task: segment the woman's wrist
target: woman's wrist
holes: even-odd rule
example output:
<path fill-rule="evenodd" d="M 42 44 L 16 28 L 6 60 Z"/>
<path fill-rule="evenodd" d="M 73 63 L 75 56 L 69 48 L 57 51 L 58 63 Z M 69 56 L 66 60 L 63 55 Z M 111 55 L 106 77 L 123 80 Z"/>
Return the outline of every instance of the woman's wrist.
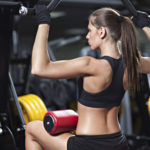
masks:
<path fill-rule="evenodd" d="M 150 27 L 147 26 L 142 28 L 145 32 L 149 32 L 150 31 Z"/>
<path fill-rule="evenodd" d="M 40 32 L 42 36 L 44 34 L 47 33 L 48 35 L 50 26 L 49 24 L 39 24 L 38 29 L 40 31 L 42 32 Z"/>
<path fill-rule="evenodd" d="M 39 24 L 39 27 L 41 28 L 45 27 L 43 28 L 49 28 L 51 26 L 48 24 Z"/>

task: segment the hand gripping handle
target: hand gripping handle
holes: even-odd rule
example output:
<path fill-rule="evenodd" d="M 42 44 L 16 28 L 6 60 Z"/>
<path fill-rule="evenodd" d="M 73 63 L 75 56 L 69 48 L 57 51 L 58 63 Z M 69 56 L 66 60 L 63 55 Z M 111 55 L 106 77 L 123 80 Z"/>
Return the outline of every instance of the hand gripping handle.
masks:
<path fill-rule="evenodd" d="M 35 9 L 33 8 L 27 8 L 22 5 L 20 8 L 19 13 L 19 14 L 24 16 L 25 15 L 35 15 Z M 51 12 L 59 5 L 59 3 L 63 0 L 52 0 L 47 6 L 47 7 L 50 13 Z"/>

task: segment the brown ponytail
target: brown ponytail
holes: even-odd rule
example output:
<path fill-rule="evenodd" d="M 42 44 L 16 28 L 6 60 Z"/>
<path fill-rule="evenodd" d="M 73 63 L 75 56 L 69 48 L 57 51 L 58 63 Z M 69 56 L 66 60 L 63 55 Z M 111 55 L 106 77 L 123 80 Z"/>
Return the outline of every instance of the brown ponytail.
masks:
<path fill-rule="evenodd" d="M 121 41 L 121 50 L 123 59 L 125 63 L 125 67 L 127 68 L 128 79 L 128 83 L 129 89 L 133 92 L 135 92 L 139 87 L 139 82 L 138 65 L 140 61 L 140 55 L 137 47 L 136 36 L 135 28 L 132 22 L 128 17 L 124 17 L 120 15 L 117 11 L 111 8 L 102 8 L 95 11 L 90 15 L 89 19 L 92 24 L 97 28 L 101 27 L 99 26 L 107 27 L 109 31 L 109 33 L 111 37 L 116 43 L 116 45 L 118 41 Z"/>
<path fill-rule="evenodd" d="M 137 47 L 137 43 L 136 36 L 135 28 L 131 20 L 127 17 L 123 17 L 123 20 L 121 24 L 121 39 L 120 37 L 121 42 L 121 46 L 122 54 L 125 64 L 126 68 L 127 68 L 128 78 L 128 85 L 131 92 L 135 92 L 139 87 L 139 80 L 138 65 L 140 61 L 140 56 L 139 51 Z"/>

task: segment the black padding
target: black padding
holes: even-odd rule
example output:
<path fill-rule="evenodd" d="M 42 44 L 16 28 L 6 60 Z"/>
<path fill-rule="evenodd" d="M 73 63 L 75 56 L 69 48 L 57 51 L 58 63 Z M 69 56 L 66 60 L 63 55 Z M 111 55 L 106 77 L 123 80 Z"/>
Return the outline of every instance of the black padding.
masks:
<path fill-rule="evenodd" d="M 47 115 L 46 117 L 45 115 L 44 122 L 44 128 L 45 128 L 47 132 L 51 132 L 53 130 L 54 126 L 54 121 L 51 115 Z"/>

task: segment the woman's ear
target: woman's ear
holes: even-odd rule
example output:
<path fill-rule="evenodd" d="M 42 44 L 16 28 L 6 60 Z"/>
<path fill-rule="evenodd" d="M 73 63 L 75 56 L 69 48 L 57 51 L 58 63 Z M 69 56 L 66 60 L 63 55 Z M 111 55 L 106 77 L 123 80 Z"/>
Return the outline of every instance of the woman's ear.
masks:
<path fill-rule="evenodd" d="M 98 30 L 99 37 L 102 39 L 104 39 L 106 37 L 107 33 L 106 28 L 104 27 L 100 27 Z"/>

